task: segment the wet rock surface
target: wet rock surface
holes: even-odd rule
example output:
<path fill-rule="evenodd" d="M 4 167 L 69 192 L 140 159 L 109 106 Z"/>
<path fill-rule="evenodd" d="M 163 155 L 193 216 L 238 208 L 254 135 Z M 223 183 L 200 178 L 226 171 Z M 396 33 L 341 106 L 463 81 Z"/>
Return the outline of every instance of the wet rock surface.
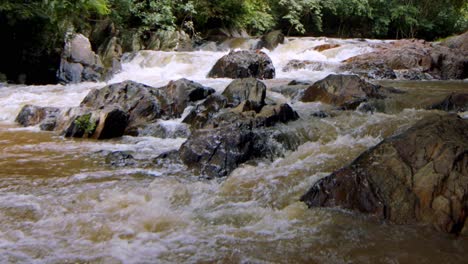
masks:
<path fill-rule="evenodd" d="M 401 224 L 420 223 L 430 224 L 445 232 L 459 234 L 467 226 L 468 194 L 468 121 L 460 118 L 455 115 L 433 115 L 423 119 L 403 133 L 386 139 L 381 143 L 365 152 L 349 165 L 318 181 L 301 199 L 310 207 L 332 207 L 337 206 L 366 213 Z"/>
<path fill-rule="evenodd" d="M 463 79 L 468 77 L 468 54 L 466 50 L 462 49 L 462 45 L 442 45 L 435 43 L 431 43 L 420 40 L 399 40 L 394 42 L 383 45 L 374 52 L 364 54 L 353 57 L 344 61 L 345 65 L 341 67 L 341 70 L 348 71 L 358 74 L 367 78 L 384 79 L 389 79 L 398 77 L 411 80 L 438 79 L 444 80 L 449 79 Z M 399 71 L 403 71 L 403 74 L 398 74 Z"/>
<path fill-rule="evenodd" d="M 259 83 L 256 79 L 245 80 L 236 80 L 232 82 L 235 86 L 227 87 L 222 96 L 210 96 L 201 106 L 196 108 L 186 122 L 192 123 L 192 128 L 197 128 L 179 150 L 180 157 L 184 164 L 197 173 L 211 178 L 228 176 L 230 172 L 246 161 L 258 158 L 263 158 L 281 152 L 275 148 L 279 144 L 272 144 L 271 131 L 267 133 L 267 129 L 281 123 L 285 123 L 298 119 L 298 114 L 287 104 L 268 105 L 251 103 L 253 98 L 259 98 L 254 102 L 260 102 L 264 101 L 266 89 L 263 84 L 259 90 Z M 236 86 L 245 81 L 249 82 L 240 86 Z"/>
<path fill-rule="evenodd" d="M 15 122 L 25 127 L 30 126 L 38 125 L 39 124 L 42 130 L 51 130 L 56 126 L 54 121 L 56 117 L 60 114 L 60 108 L 50 107 L 42 107 L 31 105 L 25 105 L 20 111 L 16 117 Z"/>
<path fill-rule="evenodd" d="M 242 103 L 247 101 L 252 107 L 252 109 L 261 109 L 265 105 L 266 89 L 266 85 L 262 82 L 254 78 L 248 78 L 244 79 L 237 79 L 231 82 L 221 94 L 227 98 L 228 105 L 231 107 L 235 107 Z"/>
<path fill-rule="evenodd" d="M 208 75 L 209 78 L 230 78 L 234 79 L 239 78 L 245 78 L 252 77 L 260 79 L 271 79 L 275 77 L 275 69 L 271 60 L 264 52 L 258 51 L 250 51 L 244 50 L 242 51 L 233 51 L 219 59 L 210 71 Z"/>
<path fill-rule="evenodd" d="M 433 105 L 428 108 L 431 109 L 436 109 L 449 112 L 461 112 L 468 111 L 468 93 L 453 93 L 440 102 Z"/>
<path fill-rule="evenodd" d="M 379 85 L 375 85 L 367 82 L 355 75 L 334 75 L 332 74 L 306 88 L 300 100 L 304 102 L 310 102 L 319 101 L 346 109 L 355 109 L 362 103 L 371 98 L 375 98 L 380 99 L 385 98 L 387 94 L 398 92 L 394 89 L 386 88 Z"/>

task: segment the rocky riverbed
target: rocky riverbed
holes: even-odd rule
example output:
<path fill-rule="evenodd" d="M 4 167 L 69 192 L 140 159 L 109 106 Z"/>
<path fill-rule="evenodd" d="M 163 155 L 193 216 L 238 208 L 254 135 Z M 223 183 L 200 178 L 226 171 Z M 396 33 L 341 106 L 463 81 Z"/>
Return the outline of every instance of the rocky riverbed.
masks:
<path fill-rule="evenodd" d="M 290 39 L 271 50 L 168 52 L 142 51 L 123 58 L 122 70 L 107 83 L 87 83 L 40 87 L 10 86 L 0 88 L 3 110 L 0 137 L 3 161 L 0 230 L 0 261 L 45 263 L 81 262 L 101 263 L 202 262 L 322 263 L 433 262 L 463 263 L 467 249 L 468 173 L 468 85 L 466 80 L 438 81 L 402 81 L 393 78 L 413 79 L 400 74 L 403 70 L 432 79 L 464 79 L 467 68 L 464 47 L 456 41 L 437 44 L 409 41 L 403 42 L 324 39 Z M 360 74 L 364 60 L 373 69 L 384 69 L 389 75 Z M 397 48 L 404 55 L 398 65 L 395 52 Z"/>

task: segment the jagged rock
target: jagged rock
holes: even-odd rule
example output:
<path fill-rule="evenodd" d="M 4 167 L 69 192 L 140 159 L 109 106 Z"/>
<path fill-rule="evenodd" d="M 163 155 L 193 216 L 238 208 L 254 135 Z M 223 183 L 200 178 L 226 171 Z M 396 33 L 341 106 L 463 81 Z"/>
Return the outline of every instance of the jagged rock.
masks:
<path fill-rule="evenodd" d="M 165 93 L 169 104 L 171 109 L 172 115 L 177 118 L 181 116 L 185 109 L 189 104 L 191 102 L 195 102 L 206 98 L 215 92 L 215 90 L 211 88 L 207 88 L 200 84 L 183 78 L 175 81 L 170 81 L 167 86 L 161 88 Z"/>
<path fill-rule="evenodd" d="M 265 48 L 269 50 L 274 50 L 279 44 L 283 44 L 285 41 L 285 37 L 283 33 L 279 30 L 275 30 L 275 31 L 270 32 L 262 36 L 258 44 L 257 45 L 257 49 L 260 49 Z"/>
<path fill-rule="evenodd" d="M 395 92 L 394 89 L 388 89 L 381 86 L 372 84 L 365 81 L 354 75 L 334 75 L 332 74 L 308 87 L 300 100 L 304 102 L 309 102 L 320 101 L 324 103 L 330 104 L 347 109 L 354 109 L 370 98 L 385 98 L 386 94 L 390 92 Z"/>
<path fill-rule="evenodd" d="M 42 107 L 31 105 L 25 105 L 20 111 L 15 120 L 19 124 L 25 127 L 29 126 L 40 125 L 41 130 L 45 130 L 50 131 L 55 128 L 55 121 L 57 117 L 60 113 L 60 108 L 50 107 Z"/>
<path fill-rule="evenodd" d="M 182 123 L 186 123 L 190 125 L 192 129 L 197 129 L 201 128 L 216 114 L 223 108 L 227 107 L 228 103 L 227 98 L 221 95 L 217 94 L 212 94 L 202 103 L 197 105 L 184 119 Z"/>
<path fill-rule="evenodd" d="M 67 37 L 64 49 L 61 58 L 60 67 L 57 76 L 60 82 L 65 83 L 76 83 L 84 81 L 92 81 L 97 82 L 103 79 L 104 68 L 98 55 L 93 52 L 89 40 L 84 36 L 80 34 L 72 34 Z"/>
<path fill-rule="evenodd" d="M 468 206 L 468 120 L 464 120 L 454 115 L 434 115 L 425 118 L 401 134 L 386 139 L 381 143 L 365 152 L 349 165 L 318 181 L 301 199 L 310 207 L 322 206 L 329 207 L 337 206 L 366 213 L 401 224 L 407 224 L 420 222 L 434 225 L 438 229 L 446 232 L 458 234 L 464 229 L 468 228 L 467 214 Z"/>
<path fill-rule="evenodd" d="M 100 89 L 92 89 L 89 93 L 83 100 L 79 106 L 92 109 L 102 109 L 109 105 L 116 105 L 129 116 L 128 121 L 128 126 L 125 132 L 127 134 L 133 134 L 137 127 L 154 121 L 160 118 L 166 119 L 172 117 L 172 113 L 171 108 L 166 96 L 162 90 L 149 86 L 131 81 L 125 81 L 125 82 L 108 85 Z"/>
<path fill-rule="evenodd" d="M 271 79 L 275 77 L 275 69 L 271 60 L 266 54 L 260 51 L 245 51 L 233 51 L 219 59 L 210 71 L 208 75 L 209 78 L 230 78 L 234 79 L 239 78 L 245 78 L 252 77 L 262 79 Z"/>
<path fill-rule="evenodd" d="M 225 109 L 206 122 L 203 128 L 195 130 L 188 139 L 181 147 L 179 151 L 181 159 L 185 165 L 196 172 L 207 176 L 211 178 L 216 177 L 224 177 L 241 164 L 252 159 L 266 157 L 279 152 L 275 149 L 278 144 L 271 143 L 271 137 L 272 131 L 267 132 L 266 129 L 275 125 L 281 122 L 284 123 L 297 119 L 298 115 L 287 105 L 280 105 L 276 106 L 264 106 L 262 110 L 258 114 L 254 111 L 239 112 L 235 109 Z"/>
<path fill-rule="evenodd" d="M 449 112 L 461 112 L 468 111 L 468 93 L 453 93 L 440 102 L 435 104 L 428 108 L 431 109 L 437 109 Z"/>
<path fill-rule="evenodd" d="M 262 82 L 254 78 L 248 78 L 244 79 L 237 79 L 231 82 L 226 88 L 223 92 L 222 95 L 226 97 L 228 102 L 228 106 L 235 107 L 245 101 L 249 102 L 253 109 L 259 109 L 265 105 L 266 89 L 266 85 Z"/>
<path fill-rule="evenodd" d="M 438 79 L 463 79 L 468 77 L 468 51 L 457 48 L 450 48 L 446 46 L 427 42 L 420 40 L 400 40 L 394 42 L 385 44 L 377 50 L 373 52 L 360 55 L 350 58 L 344 61 L 345 65 L 341 69 L 350 71 L 357 74 L 363 74 L 368 69 L 378 67 L 379 71 L 375 75 L 379 78 L 393 75 L 390 70 L 410 70 L 409 77 L 414 78 L 420 76 L 417 78 L 428 77 L 424 74 L 429 74 L 431 78 Z M 423 74 L 415 75 L 414 72 L 419 72 Z M 405 77 L 405 75 L 401 75 L 398 77 Z"/>

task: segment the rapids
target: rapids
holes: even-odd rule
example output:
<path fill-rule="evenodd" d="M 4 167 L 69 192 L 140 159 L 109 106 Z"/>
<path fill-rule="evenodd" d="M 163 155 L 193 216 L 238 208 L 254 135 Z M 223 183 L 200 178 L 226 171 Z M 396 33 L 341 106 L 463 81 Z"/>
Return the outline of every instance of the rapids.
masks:
<path fill-rule="evenodd" d="M 124 137 L 120 139 L 98 141 L 81 139 L 66 139 L 54 133 L 42 132 L 37 128 L 19 128 L 13 121 L 24 104 L 64 107 L 77 106 L 91 89 L 103 87 L 106 83 L 84 83 L 72 85 L 26 86 L 0 86 L 0 263 L 466 263 L 468 239 L 449 236 L 423 226 L 397 226 L 338 209 L 308 209 L 298 199 L 315 181 L 355 159 L 361 152 L 414 123 L 431 112 L 420 109 L 454 91 L 468 91 L 467 81 L 433 82 L 388 81 L 384 83 L 408 92 L 385 101 L 374 114 L 334 111 L 331 117 L 320 119 L 310 114 L 328 107 L 324 104 L 291 102 L 292 107 L 300 114 L 301 119 L 290 123 L 308 142 L 274 161 L 264 160 L 240 166 L 226 179 L 209 181 L 198 178 L 182 167 L 172 164 L 154 167 L 128 168 L 113 168 L 105 163 L 103 153 L 118 150 L 130 151 L 139 159 L 147 159 L 169 150 L 179 148 L 185 138 L 165 139 L 149 137 Z M 122 72 L 108 82 L 114 83 L 129 79 L 157 87 L 179 78 L 187 78 L 222 91 L 231 80 L 205 78 L 212 65 L 230 50 L 220 47 L 221 51 L 173 52 L 142 51 L 125 58 Z M 277 70 L 277 79 L 265 81 L 269 87 L 295 79 L 316 81 L 334 71 L 333 67 L 320 71 L 303 70 L 288 72 L 280 70 L 292 59 L 309 59 L 333 65 L 349 57 L 371 51 L 375 40 L 345 40 L 321 38 L 296 38 L 268 52 Z M 341 44 L 339 48 L 318 52 L 311 48 L 331 41 Z M 255 43 L 240 40 L 229 43 L 228 48 L 244 48 Z M 170 127 L 181 120 L 164 123 Z M 270 91 L 270 96 L 283 97 Z"/>

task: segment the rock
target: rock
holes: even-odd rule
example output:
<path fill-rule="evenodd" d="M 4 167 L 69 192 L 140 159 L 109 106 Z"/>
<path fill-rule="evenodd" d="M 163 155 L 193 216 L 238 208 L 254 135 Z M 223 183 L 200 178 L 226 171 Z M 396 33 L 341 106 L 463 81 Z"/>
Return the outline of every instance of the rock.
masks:
<path fill-rule="evenodd" d="M 108 85 L 100 89 L 94 89 L 84 98 L 80 105 L 81 108 L 98 109 L 102 109 L 109 105 L 115 105 L 124 112 L 128 114 L 128 126 L 126 129 L 125 134 L 132 134 L 136 127 L 150 123 L 160 118 L 167 119 L 173 117 L 171 106 L 168 101 L 166 96 L 162 90 L 142 84 L 131 81 L 125 81 L 125 82 Z"/>
<path fill-rule="evenodd" d="M 190 130 L 187 124 L 177 122 L 172 120 L 170 121 L 161 121 L 154 123 L 149 124 L 139 128 L 138 132 L 138 136 L 149 136 L 161 138 L 187 138 L 190 134 Z"/>
<path fill-rule="evenodd" d="M 247 100 L 252 107 L 252 109 L 258 110 L 262 108 L 265 104 L 266 90 L 266 85 L 262 82 L 254 78 L 248 78 L 244 79 L 237 79 L 231 82 L 221 94 L 227 98 L 228 106 L 235 107 Z"/>
<path fill-rule="evenodd" d="M 262 108 L 260 112 L 256 116 L 257 119 L 264 119 L 264 126 L 268 127 L 272 126 L 277 123 L 282 122 L 280 123 L 285 123 L 299 119 L 299 115 L 287 104 L 281 104 L 279 105 L 267 105 Z"/>
<path fill-rule="evenodd" d="M 31 105 L 25 105 L 20 111 L 15 120 L 19 124 L 25 127 L 29 126 L 40 125 L 41 130 L 50 131 L 54 129 L 55 125 L 55 121 L 57 117 L 60 113 L 60 108 L 50 107 L 42 107 Z"/>
<path fill-rule="evenodd" d="M 340 66 L 339 69 L 341 71 L 356 74 L 363 78 L 380 80 L 381 79 L 396 79 L 397 75 L 394 70 L 382 61 L 370 61 L 355 59 L 357 60 L 351 59 L 347 61 L 346 60 L 346 64 Z"/>
<path fill-rule="evenodd" d="M 219 59 L 210 71 L 208 75 L 209 78 L 230 78 L 234 79 L 239 78 L 245 78 L 252 77 L 262 79 L 271 79 L 275 77 L 275 69 L 271 60 L 264 52 L 258 51 L 245 51 L 233 51 Z"/>
<path fill-rule="evenodd" d="M 128 52 L 133 53 L 131 52 L 136 52 L 141 50 L 145 47 L 144 46 L 142 42 L 140 33 L 136 30 L 126 30 L 121 33 L 121 41 L 122 51 L 123 53 Z"/>
<path fill-rule="evenodd" d="M 398 224 L 424 223 L 433 225 L 438 229 L 450 233 L 459 234 L 463 228 L 466 222 L 468 206 L 468 121 L 460 118 L 455 115 L 434 115 L 425 118 L 401 134 L 386 139 L 381 143 L 365 152 L 349 165 L 318 181 L 301 199 L 310 207 L 323 206 L 327 207 L 336 206 L 371 214 L 383 219 L 387 219 Z"/>
<path fill-rule="evenodd" d="M 258 140 L 265 140 L 257 137 L 252 130 L 252 126 L 247 123 L 242 123 L 238 126 L 225 126 L 213 129 L 200 129 L 193 132 L 191 137 L 181 146 L 179 153 L 182 160 L 190 169 L 194 169 L 196 173 L 205 174 L 211 178 L 216 177 L 222 177 L 226 176 L 240 164 L 260 154 L 255 151 L 254 146 L 254 142 Z"/>
<path fill-rule="evenodd" d="M 328 62 L 321 61 L 301 60 L 291 60 L 284 66 L 282 70 L 286 72 L 300 70 L 321 71 L 323 71 L 327 69 L 333 69 L 337 67 L 335 64 Z"/>
<path fill-rule="evenodd" d="M 95 82 L 103 80 L 104 67 L 103 66 L 98 55 L 93 52 L 89 40 L 84 36 L 80 34 L 73 34 L 68 36 L 67 36 L 64 49 L 62 53 L 60 67 L 57 76 L 61 83 L 76 83 L 84 81 L 91 81 Z"/>
<path fill-rule="evenodd" d="M 385 98 L 385 91 L 391 91 L 380 86 L 369 83 L 361 79 L 355 75 L 334 75 L 332 74 L 308 87 L 304 92 L 304 94 L 300 100 L 304 102 L 309 102 L 320 101 L 324 103 L 330 104 L 347 109 L 354 109 L 370 98 Z"/>
<path fill-rule="evenodd" d="M 212 94 L 202 103 L 197 105 L 185 118 L 182 123 L 186 123 L 190 125 L 192 129 L 197 129 L 201 128 L 211 119 L 223 108 L 227 107 L 228 103 L 227 98 L 221 95 L 216 94 Z"/>
<path fill-rule="evenodd" d="M 109 139 L 123 136 L 123 135 L 128 123 L 128 117 L 127 113 L 118 108 L 112 107 L 108 107 L 100 111 L 97 123 L 96 129 L 91 137 L 97 139 Z"/>
<path fill-rule="evenodd" d="M 151 34 L 147 43 L 146 48 L 148 50 L 159 50 L 163 51 L 184 50 L 190 50 L 192 46 L 191 40 L 189 35 L 182 30 L 178 31 L 159 30 Z"/>
<path fill-rule="evenodd" d="M 296 85 L 311 85 L 312 83 L 312 82 L 305 80 L 293 80 L 291 81 L 287 84 L 291 86 Z"/>
<path fill-rule="evenodd" d="M 262 36 L 262 37 L 257 45 L 257 49 L 260 49 L 265 48 L 271 51 L 275 49 L 279 44 L 283 44 L 285 41 L 285 37 L 283 33 L 279 30 L 277 30 L 268 33 Z"/>
<path fill-rule="evenodd" d="M 309 83 L 307 84 L 296 84 L 290 85 L 292 84 L 277 86 L 271 88 L 271 91 L 275 92 L 280 93 L 285 96 L 290 98 L 294 101 L 301 97 L 303 94 L 304 90 L 310 86 L 311 84 Z M 294 83 L 296 82 L 291 82 Z"/>
<path fill-rule="evenodd" d="M 160 88 L 165 92 L 171 111 L 171 115 L 177 118 L 181 116 L 185 109 L 189 104 L 190 102 L 194 102 L 205 99 L 216 91 L 214 89 L 206 87 L 198 83 L 183 78 L 175 81 L 170 81 L 167 86 Z"/>
<path fill-rule="evenodd" d="M 319 45 L 315 47 L 314 48 L 315 51 L 321 52 L 326 50 L 336 48 L 341 46 L 338 44 L 321 44 L 323 45 Z"/>
<path fill-rule="evenodd" d="M 106 70 L 105 75 L 105 79 L 109 79 L 115 74 L 122 70 L 120 59 L 122 55 L 122 47 L 118 43 L 117 37 L 111 37 L 105 41 L 98 49 L 98 53 Z"/>
<path fill-rule="evenodd" d="M 379 77 L 392 74 L 389 69 L 394 70 L 409 70 L 409 77 L 421 79 L 425 77 L 439 79 L 464 79 L 468 77 L 468 52 L 461 49 L 452 48 L 434 43 L 431 44 L 421 40 L 400 40 L 391 43 L 383 44 L 380 48 L 373 52 L 360 55 L 347 59 L 344 63 L 343 70 L 349 70 L 354 73 L 360 74 L 368 68 L 378 66 L 380 73 L 375 76 Z M 406 78 L 405 74 L 398 77 Z M 415 71 L 422 74 L 415 75 Z M 430 74 L 430 77 L 425 74 Z"/>
<path fill-rule="evenodd" d="M 239 112 L 234 109 L 226 109 L 207 121 L 203 128 L 195 130 L 188 139 L 181 147 L 179 151 L 182 162 L 189 168 L 202 175 L 206 175 L 210 178 L 227 176 L 233 170 L 241 164 L 249 160 L 256 158 L 268 157 L 274 154 L 276 155 L 281 151 L 276 150 L 278 144 L 272 143 L 273 138 L 271 137 L 272 131 L 266 129 L 275 125 L 281 122 L 285 123 L 297 119 L 298 115 L 287 105 L 280 105 L 278 106 L 264 106 L 260 113 L 256 114 L 255 111 Z"/>
<path fill-rule="evenodd" d="M 443 111 L 452 112 L 463 112 L 468 111 L 468 93 L 452 93 L 452 94 L 448 96 L 443 100 L 442 101 L 431 106 L 429 109 L 438 109 Z"/>
<path fill-rule="evenodd" d="M 468 31 L 465 32 L 465 33 L 455 36 L 449 38 L 442 42 L 441 44 L 448 47 L 452 49 L 458 49 L 468 52 Z"/>
<path fill-rule="evenodd" d="M 124 151 L 115 151 L 108 154 L 105 159 L 106 163 L 112 165 L 110 166 L 119 167 L 123 167 L 132 166 L 136 164 L 136 162 L 134 158 L 131 154 L 130 152 Z"/>

